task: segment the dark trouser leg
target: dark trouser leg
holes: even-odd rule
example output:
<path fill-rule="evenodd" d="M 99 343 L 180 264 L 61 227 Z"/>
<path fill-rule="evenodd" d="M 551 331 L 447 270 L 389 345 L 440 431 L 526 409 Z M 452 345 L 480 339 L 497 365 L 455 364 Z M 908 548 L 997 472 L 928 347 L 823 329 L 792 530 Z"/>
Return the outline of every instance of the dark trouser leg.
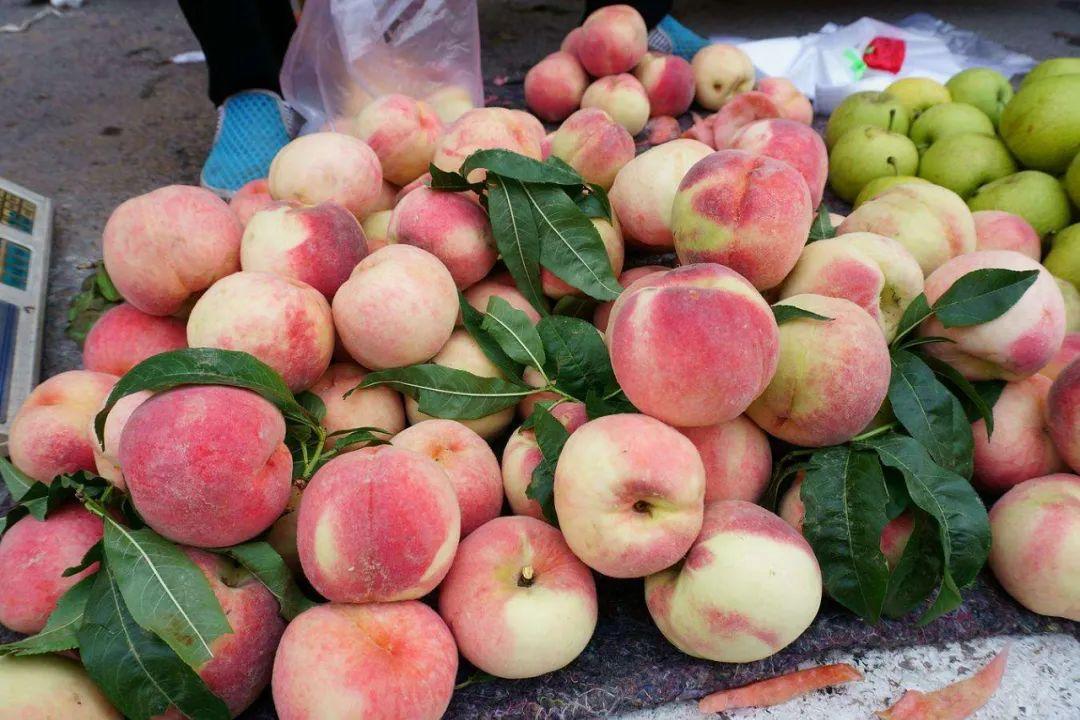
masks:
<path fill-rule="evenodd" d="M 673 4 L 673 0 L 585 0 L 585 12 L 586 16 L 600 7 L 617 4 L 628 4 L 635 8 L 643 17 L 647 26 L 650 30 L 658 24 L 662 18 L 669 14 Z"/>
<path fill-rule="evenodd" d="M 222 104 L 227 97 L 244 90 L 265 89 L 280 93 L 279 76 L 282 62 L 295 26 L 295 20 L 289 0 L 179 0 L 182 11 L 205 53 L 209 79 L 209 97 L 216 106 Z"/>

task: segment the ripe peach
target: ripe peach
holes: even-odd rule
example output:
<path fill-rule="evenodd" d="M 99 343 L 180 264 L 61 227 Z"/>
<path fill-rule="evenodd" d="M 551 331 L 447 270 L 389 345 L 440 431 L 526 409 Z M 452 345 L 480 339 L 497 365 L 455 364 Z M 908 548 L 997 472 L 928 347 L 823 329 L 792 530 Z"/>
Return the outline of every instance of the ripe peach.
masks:
<path fill-rule="evenodd" d="M 364 215 L 358 218 L 362 224 L 367 218 L 378 213 L 392 209 L 396 203 L 401 188 L 384 180 L 381 185 L 379 196 Z M 425 175 L 429 174 L 425 171 Z"/>
<path fill-rule="evenodd" d="M 788 79 L 781 77 L 766 77 L 759 81 L 756 89 L 770 98 L 780 111 L 780 117 L 808 125 L 812 124 L 814 113 L 810 100 Z"/>
<path fill-rule="evenodd" d="M 430 457 L 444 470 L 456 494 L 461 516 L 461 538 L 501 513 L 503 487 L 499 461 L 486 441 L 463 424 L 454 420 L 433 419 L 420 422 L 397 434 L 392 441 L 393 445 Z"/>
<path fill-rule="evenodd" d="M 692 122 L 691 126 L 680 137 L 697 140 L 709 146 L 710 148 L 715 149 L 715 138 L 714 125 L 716 120 L 717 114 L 715 113 L 702 117 L 695 112 L 691 112 Z"/>
<path fill-rule="evenodd" d="M 127 490 L 119 462 L 120 439 L 124 428 L 132 413 L 153 394 L 148 389 L 122 397 L 111 409 L 106 419 L 103 434 L 103 443 L 97 443 L 94 422 L 97 412 L 91 415 L 86 431 L 88 437 L 92 439 L 96 473 L 121 490 Z M 98 410 L 104 409 L 104 399 Z"/>
<path fill-rule="evenodd" d="M 1054 381 L 1066 367 L 1074 360 L 1080 357 L 1080 332 L 1067 332 L 1060 350 L 1055 355 L 1051 361 L 1038 372 Z"/>
<path fill-rule="evenodd" d="M 723 265 L 701 263 L 639 278 L 618 297 L 612 310 L 606 337 L 616 378 L 632 403 L 645 413 L 681 428 L 712 425 L 734 419 L 766 388 L 777 365 L 779 333 L 773 313 L 761 295 L 739 274 Z"/>
<path fill-rule="evenodd" d="M 624 73 L 601 77 L 588 86 L 581 99 L 581 108 L 596 108 L 605 111 L 613 120 L 624 128 L 632 135 L 636 135 L 642 131 L 650 115 L 649 99 L 642 84 L 632 75 Z"/>
<path fill-rule="evenodd" d="M 989 514 L 992 540 L 988 565 L 1005 590 L 1024 607 L 1039 614 L 1062 617 L 1075 621 L 1080 620 L 1080 476 L 1061 473 L 1028 480 L 1012 488 L 994 504 Z"/>
<path fill-rule="evenodd" d="M 272 684 L 274 706 L 281 720 L 301 720 L 317 718 L 408 718 L 412 720 L 438 720 L 445 712 L 453 693 L 458 663 L 457 652 L 452 635 L 436 612 L 418 601 L 359 605 L 325 604 L 309 609 L 293 620 L 284 633 L 274 662 Z"/>
<path fill-rule="evenodd" d="M 367 245 L 363 230 L 356 218 L 343 207 L 330 201 L 311 206 L 281 203 L 253 215 L 246 226 L 241 243 L 241 267 L 243 271 L 270 272 L 305 283 L 331 299 L 353 268 L 367 253 Z"/>
<path fill-rule="evenodd" d="M 470 110 L 463 114 L 447 128 L 439 142 L 432 162 L 443 171 L 457 171 L 466 158 L 477 150 L 497 148 L 510 150 L 534 159 L 541 159 L 540 138 L 536 136 L 535 127 L 530 123 L 524 121 L 521 113 L 504 108 L 493 107 Z M 473 177 L 478 177 L 483 173 L 477 172 Z"/>
<path fill-rule="evenodd" d="M 443 131 L 443 124 L 433 109 L 426 103 L 401 94 L 390 94 L 376 98 L 362 110 L 355 120 L 352 129 L 354 135 L 368 144 L 378 157 L 384 179 L 397 185 L 405 185 L 426 172 L 434 154 L 437 142 Z"/>
<path fill-rule="evenodd" d="M 644 131 L 645 141 L 649 146 L 654 146 L 675 140 L 682 136 L 682 131 L 677 118 L 670 116 L 662 116 L 652 117 L 648 122 Z"/>
<path fill-rule="evenodd" d="M 556 392 L 543 391 L 530 394 L 522 399 L 518 406 L 518 415 L 523 419 L 530 417 L 538 403 L 543 402 L 554 403 L 564 398 Z M 523 373 L 522 379 L 529 387 L 540 388 L 545 386 L 544 376 L 534 368 L 526 367 Z"/>
<path fill-rule="evenodd" d="M 654 52 L 648 52 L 634 70 L 635 77 L 640 81 L 646 92 L 649 101 L 651 117 L 662 116 L 680 116 L 688 110 L 694 98 L 695 87 L 693 70 L 689 62 L 677 55 L 671 55 Z"/>
<path fill-rule="evenodd" d="M 271 195 L 277 200 L 291 200 L 310 205 L 328 201 L 341 205 L 358 218 L 366 216 L 378 202 L 382 191 L 383 176 L 379 158 L 368 144 L 353 136 L 332 132 L 316 132 L 296 138 L 280 150 L 272 161 L 269 172 L 269 184 Z"/>
<path fill-rule="evenodd" d="M 894 339 L 904 309 L 923 291 L 924 281 L 922 271 L 917 261 L 899 242 L 884 236 L 866 232 L 853 232 L 806 245 L 797 263 L 780 288 L 780 299 L 808 293 L 850 300 L 867 312 L 877 321 L 887 341 Z"/>
<path fill-rule="evenodd" d="M 576 111 L 566 119 L 554 134 L 551 141 L 551 154 L 566 162 L 579 172 L 587 182 L 598 184 L 606 190 L 610 189 L 618 171 L 635 157 L 635 147 L 633 138 L 627 130 L 615 121 L 604 111 L 598 108 L 587 108 Z"/>
<path fill-rule="evenodd" d="M 15 522 L 0 540 L 0 572 L 5 580 L 0 585 L 0 624 L 17 632 L 33 634 L 41 630 L 63 594 L 83 578 L 97 571 L 97 563 L 70 577 L 61 576 L 66 569 L 78 565 L 87 551 L 103 537 L 103 520 L 79 505 L 71 504 L 51 511 L 44 521 L 27 515 Z"/>
<path fill-rule="evenodd" d="M 8 717 L 14 719 L 77 718 L 81 720 L 122 720 L 121 714 L 114 709 L 99 688 L 76 660 L 54 654 L 21 657 L 0 656 L 0 705 Z"/>
<path fill-rule="evenodd" d="M 846 442 L 865 428 L 878 412 L 887 394 L 891 372 L 888 348 L 879 326 L 870 315 L 849 300 L 808 294 L 785 298 L 778 304 L 794 306 L 831 319 L 826 321 L 806 318 L 792 320 L 779 327 L 779 361 L 776 372 L 768 386 L 747 409 L 749 417 L 770 435 L 794 444 L 809 447 L 819 447 Z"/>
<path fill-rule="evenodd" d="M 1054 381 L 1047 398 L 1047 404 L 1050 433 L 1059 454 L 1074 471 L 1080 472 L 1080 361 L 1075 360 L 1064 369 Z"/>
<path fill-rule="evenodd" d="M 245 227 L 248 221 L 253 214 L 270 206 L 276 201 L 270 196 L 268 178 L 260 178 L 247 183 L 234 193 L 229 201 L 229 205 L 240 221 Z"/>
<path fill-rule="evenodd" d="M 160 353 L 187 347 L 185 323 L 180 318 L 149 315 L 125 302 L 104 312 L 89 331 L 83 346 L 83 365 L 87 370 L 121 376 L 143 360 Z"/>
<path fill-rule="evenodd" d="M 906 247 L 920 264 L 926 276 L 950 259 L 976 250 L 976 234 L 971 212 L 960 197 L 948 189 L 927 183 L 901 183 L 890 187 L 853 210 L 836 229 L 838 234 L 861 231 L 872 232 L 893 238 Z"/>
<path fill-rule="evenodd" d="M 533 472 L 542 460 L 542 454 L 537 443 L 534 430 L 518 428 L 511 435 L 506 444 L 502 454 L 501 467 L 503 488 L 512 511 L 516 515 L 522 515 L 545 520 L 540 503 L 526 495 Z M 562 423 L 569 433 L 573 433 L 588 420 L 584 404 L 572 402 L 561 402 L 551 407 L 551 414 Z"/>
<path fill-rule="evenodd" d="M 185 386 L 156 394 L 136 408 L 127 421 L 120 436 L 119 462 L 132 500 L 145 522 L 160 534 L 173 541 L 199 547 L 221 547 L 244 542 L 264 531 L 281 513 L 289 499 L 292 469 L 291 453 L 284 444 L 285 424 L 281 414 L 272 404 L 250 391 L 224 386 Z"/>
<path fill-rule="evenodd" d="M 948 261 L 926 278 L 925 293 L 931 305 L 962 276 L 974 270 L 993 268 L 1040 271 L 1037 278 L 1016 304 L 996 319 L 975 326 L 945 328 L 935 316 L 919 327 L 923 335 L 947 337 L 954 342 L 927 345 L 926 350 L 954 367 L 970 380 L 1004 379 L 1017 380 L 1035 373 L 1048 364 L 1060 348 L 1065 334 L 1064 302 L 1060 291 L 1049 272 L 1028 257 L 1012 251 L 998 250 L 967 253 Z"/>
<path fill-rule="evenodd" d="M 458 304 L 453 277 L 443 264 L 431 253 L 413 246 L 392 244 L 373 253 L 361 262 L 335 296 L 333 306 L 333 317 L 340 341 L 351 356 L 364 366 L 375 370 L 421 363 L 431 358 L 444 344 L 453 330 L 458 309 Z M 396 298 L 394 303 L 386 303 L 388 297 Z"/>
<path fill-rule="evenodd" d="M 573 43 L 579 60 L 586 70 L 594 77 L 608 76 L 629 71 L 643 58 L 647 50 L 647 28 L 643 19 L 637 10 L 627 5 L 612 5 L 600 8 L 589 15 L 582 24 L 579 38 Z"/>
<path fill-rule="evenodd" d="M 603 218 L 592 218 L 591 222 L 596 229 L 604 246 L 613 274 L 617 277 L 622 270 L 625 256 L 624 244 L 617 218 L 613 213 L 613 222 L 609 222 Z M 546 296 L 555 299 L 570 296 L 584 297 L 584 293 L 559 278 L 552 271 L 542 267 L 541 272 L 542 290 Z"/>
<path fill-rule="evenodd" d="M 481 377 L 503 377 L 501 370 L 490 361 L 473 338 L 464 330 L 455 330 L 442 348 L 430 361 L 435 364 L 468 372 Z M 486 439 L 491 439 L 507 428 L 514 418 L 514 408 L 510 407 L 495 413 L 475 419 L 461 420 L 462 424 Z M 411 425 L 431 418 L 419 410 L 417 401 L 407 397 L 406 402 L 406 415 Z"/>
<path fill-rule="evenodd" d="M 650 149 L 626 163 L 618 172 L 609 192 L 609 200 L 620 222 L 624 238 L 652 250 L 664 251 L 673 247 L 671 218 L 673 200 L 680 182 L 691 167 L 712 152 L 710 147 L 696 140 L 680 139 Z"/>
<path fill-rule="evenodd" d="M 731 148 L 736 137 L 742 129 L 749 125 L 765 119 L 780 119 L 780 111 L 768 96 L 756 91 L 749 91 L 735 96 L 725 103 L 717 113 L 712 125 L 714 136 L 712 146 L 718 149 Z"/>
<path fill-rule="evenodd" d="M 20 470 L 39 482 L 50 483 L 57 475 L 95 469 L 94 448 L 96 441 L 87 431 L 93 416 L 103 403 L 117 380 L 116 376 L 84 370 L 74 370 L 61 373 L 44 381 L 33 390 L 15 414 L 8 436 L 8 449 L 12 463 Z"/>
<path fill-rule="evenodd" d="M 296 540 L 296 536 L 299 506 L 302 500 L 302 491 L 294 486 L 284 512 L 271 526 L 266 533 L 265 540 L 281 557 L 293 575 L 297 578 L 303 577 L 303 572 L 300 563 Z"/>
<path fill-rule="evenodd" d="M 525 101 L 529 108 L 541 119 L 551 122 L 561 121 L 579 108 L 582 96 L 588 83 L 588 77 L 575 56 L 569 53 L 560 51 L 550 54 L 530 69 L 525 76 L 524 85 Z"/>
<path fill-rule="evenodd" d="M 336 457 L 317 471 L 305 490 L 298 517 L 297 546 L 303 570 L 314 588 L 332 602 L 379 602 L 420 598 L 432 590 L 446 574 L 458 545 L 461 517 L 453 487 L 438 463 L 418 453 L 390 446 L 377 446 L 362 449 Z"/>
<path fill-rule="evenodd" d="M 821 202 L 828 173 L 828 157 L 825 145 L 819 134 L 808 126 L 793 120 L 773 119 L 754 122 L 742 128 L 734 137 L 730 147 L 737 149 L 757 153 L 786 162 L 797 170 L 806 181 L 811 194 L 811 204 L 816 208 Z M 734 102 L 725 107 L 733 106 Z"/>
<path fill-rule="evenodd" d="M 531 305 L 525 297 L 512 283 L 508 284 L 497 279 L 488 278 L 473 285 L 463 292 L 465 299 L 473 308 L 482 313 L 486 312 L 490 298 L 494 296 L 503 299 L 514 308 L 523 312 L 528 316 L 531 322 L 535 323 L 540 320 L 540 315 Z"/>
<path fill-rule="evenodd" d="M 749 91 L 754 87 L 755 70 L 749 57 L 741 50 L 733 45 L 721 44 L 711 44 L 698 51 L 692 59 L 692 65 L 695 81 L 697 102 L 703 107 L 710 110 L 717 110 L 727 102 L 732 96 Z"/>
<path fill-rule="evenodd" d="M 583 31 L 580 26 L 572 29 L 564 38 L 560 45 L 560 51 L 569 53 L 577 59 L 579 58 L 578 50 L 580 43 L 583 38 Z"/>
<path fill-rule="evenodd" d="M 343 396 L 358 386 L 367 374 L 363 368 L 352 363 L 331 363 L 326 372 L 308 389 L 322 400 L 326 408 L 326 414 L 321 423 L 329 433 L 364 427 L 373 427 L 382 429 L 394 436 L 406 427 L 402 395 L 388 387 L 380 386 L 356 390 L 347 397 Z"/>
<path fill-rule="evenodd" d="M 446 85 L 427 95 L 424 99 L 431 107 L 445 125 L 451 124 L 468 111 L 476 107 L 471 94 L 469 90 L 459 85 Z"/>
<path fill-rule="evenodd" d="M 205 289 L 219 279 L 239 269 L 239 250 L 243 227 L 239 219 L 220 198 L 204 188 L 175 185 L 161 188 L 128 200 L 116 208 L 110 216 L 103 233 L 103 254 L 105 266 L 113 282 L 126 301 L 141 311 L 155 315 L 170 315 L 181 309 L 190 296 Z"/>
<path fill-rule="evenodd" d="M 665 272 L 671 268 L 658 265 L 648 265 L 626 270 L 618 277 L 620 285 L 625 289 L 638 279 L 657 272 Z M 615 301 L 609 301 L 599 304 L 594 312 L 593 323 L 601 333 L 606 333 L 611 312 Z"/>
<path fill-rule="evenodd" d="M 360 223 L 364 233 L 368 252 L 374 252 L 391 243 L 388 236 L 389 225 L 393 210 L 381 210 L 368 216 Z"/>
<path fill-rule="evenodd" d="M 187 326 L 188 344 L 192 347 L 207 347 L 248 352 L 278 372 L 293 392 L 307 388 L 325 371 L 331 359 L 334 345 L 334 326 L 329 303 L 319 291 L 304 282 L 272 273 L 245 271 L 223 278 L 205 292 L 192 309 Z"/>
<path fill-rule="evenodd" d="M 1009 212 L 994 210 L 985 210 L 971 213 L 975 224 L 977 250 L 1010 250 L 1019 252 L 1038 262 L 1041 258 L 1042 250 L 1040 237 L 1024 218 Z"/>
<path fill-rule="evenodd" d="M 567 440 L 555 469 L 554 502 L 560 525 L 570 549 L 586 564 L 604 575 L 621 578 L 642 577 L 673 565 L 686 553 L 700 529 L 704 501 L 705 469 L 694 445 L 678 431 L 653 418 L 637 414 L 608 415 L 583 424 Z"/>
<path fill-rule="evenodd" d="M 560 669 L 576 658 L 587 645 L 597 622 L 597 598 L 591 571 L 574 556 L 560 532 L 550 525 L 530 517 L 503 517 L 489 521 L 461 543 L 457 556 L 440 590 L 439 612 L 451 630 L 462 655 L 480 669 L 500 678 L 531 678 Z"/>
<path fill-rule="evenodd" d="M 985 423 L 981 418 L 972 425 L 974 440 L 974 467 L 973 484 L 983 491 L 999 494 L 1026 480 L 1065 470 L 1065 465 L 1054 446 L 1048 425 L 1047 395 L 1052 384 L 1050 378 L 1037 374 L 1006 385 L 993 408 L 994 428 L 992 435 L 988 440 Z"/>
<path fill-rule="evenodd" d="M 387 233 L 391 242 L 415 246 L 427 251 L 439 259 L 451 273 L 458 289 L 464 289 L 484 278 L 493 267 L 498 256 L 487 215 L 479 205 L 460 194 L 436 191 L 426 187 L 419 187 L 403 197 L 393 211 Z"/>
<path fill-rule="evenodd" d="M 720 662 L 750 662 L 770 656 L 793 642 L 812 623 L 820 604 L 822 588 L 821 572 L 812 550 L 803 537 L 780 518 L 762 508 L 745 501 L 725 500 L 707 505 L 701 530 L 684 562 L 645 578 L 645 594 L 649 612 L 664 636 L 678 649 L 693 656 Z"/>
<path fill-rule="evenodd" d="M 705 504 L 718 500 L 743 500 L 755 503 L 762 495 L 770 481 L 772 469 L 771 450 L 767 435 L 745 416 L 741 415 L 729 421 L 702 427 L 678 428 L 696 447 L 704 464 L 706 475 Z"/>
<path fill-rule="evenodd" d="M 672 205 L 671 222 L 676 252 L 682 264 L 708 262 L 726 265 L 742 275 L 760 290 L 776 287 L 794 266 L 805 244 L 813 218 L 811 194 L 805 180 L 793 167 L 782 161 L 740 150 L 722 150 L 710 155 L 693 166 L 682 179 Z"/>

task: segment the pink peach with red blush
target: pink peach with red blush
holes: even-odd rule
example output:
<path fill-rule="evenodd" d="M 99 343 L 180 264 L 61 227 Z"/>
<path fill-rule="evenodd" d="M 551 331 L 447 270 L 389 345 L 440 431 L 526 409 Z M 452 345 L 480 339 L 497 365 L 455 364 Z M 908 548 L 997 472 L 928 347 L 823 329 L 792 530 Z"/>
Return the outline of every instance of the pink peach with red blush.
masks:
<path fill-rule="evenodd" d="M 120 376 L 142 361 L 157 354 L 187 347 L 185 322 L 179 318 L 149 315 L 126 303 L 121 303 L 102 314 L 89 332 L 83 345 L 83 365 L 88 370 Z"/>

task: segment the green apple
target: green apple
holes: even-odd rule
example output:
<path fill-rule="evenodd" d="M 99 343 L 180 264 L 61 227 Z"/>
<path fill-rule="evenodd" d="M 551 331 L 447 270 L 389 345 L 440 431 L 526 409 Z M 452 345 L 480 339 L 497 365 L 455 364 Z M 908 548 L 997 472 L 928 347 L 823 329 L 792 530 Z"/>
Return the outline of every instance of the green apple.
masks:
<path fill-rule="evenodd" d="M 976 67 L 965 70 L 953 76 L 946 85 L 954 102 L 971 104 L 981 110 L 992 122 L 995 127 L 998 123 L 1001 112 L 1013 95 L 1013 90 L 1007 78 L 997 71 L 987 68 Z"/>
<path fill-rule="evenodd" d="M 895 97 L 882 92 L 864 91 L 851 94 L 840 103 L 829 118 L 825 132 L 826 145 L 830 148 L 846 132 L 860 125 L 870 125 L 906 135 L 910 125 L 909 113 Z"/>
<path fill-rule="evenodd" d="M 999 128 L 1002 137 L 1012 153 L 1023 166 L 1056 174 L 1062 173 L 1080 150 L 1080 74 L 1049 77 L 1026 84 L 1016 94 L 1003 111 Z"/>
<path fill-rule="evenodd" d="M 1020 86 L 1022 88 L 1031 83 L 1045 78 L 1063 75 L 1080 74 L 1080 57 L 1051 58 L 1040 63 L 1025 76 Z"/>
<path fill-rule="evenodd" d="M 1042 172 L 1030 170 L 1015 173 L 982 186 L 967 200 L 971 211 L 988 210 L 1002 210 L 1019 215 L 1029 222 L 1041 237 L 1059 230 L 1070 223 L 1071 212 L 1068 199 L 1061 185 L 1055 177 Z"/>
<path fill-rule="evenodd" d="M 1073 204 L 1074 208 L 1080 213 L 1080 153 L 1076 154 L 1066 171 L 1064 178 L 1064 187 Z"/>
<path fill-rule="evenodd" d="M 931 106 L 952 101 L 949 90 L 942 84 L 929 78 L 921 77 L 908 77 L 896 81 L 887 87 L 885 92 L 894 96 L 905 106 L 912 120 Z"/>
<path fill-rule="evenodd" d="M 944 137 L 937 141 L 924 152 L 920 161 L 918 175 L 922 178 L 951 190 L 964 198 L 969 197 L 983 185 L 1017 172 L 1016 164 L 1002 141 L 995 136 L 976 133 L 966 133 Z"/>
<path fill-rule="evenodd" d="M 1044 259 L 1044 265 L 1053 275 L 1068 281 L 1080 289 L 1080 223 L 1069 226 L 1057 232 L 1052 239 L 1051 250 Z"/>
<path fill-rule="evenodd" d="M 1074 284 L 1063 278 L 1054 276 L 1054 278 L 1062 294 L 1065 304 L 1066 333 L 1071 333 L 1080 332 L 1080 292 Z"/>
<path fill-rule="evenodd" d="M 848 131 L 836 141 L 830 154 L 829 171 L 829 182 L 836 195 L 850 203 L 870 180 L 884 176 L 913 175 L 918 167 L 918 152 L 910 139 L 902 134 L 871 125 L 862 125 Z"/>
<path fill-rule="evenodd" d="M 896 185 L 908 183 L 922 183 L 927 184 L 930 182 L 914 175 L 907 175 L 891 176 L 892 175 L 875 178 L 864 185 L 853 202 L 853 209 L 858 207 L 865 202 L 875 197 L 885 190 Z"/>
<path fill-rule="evenodd" d="M 976 133 L 993 136 L 996 130 L 989 117 L 975 106 L 957 102 L 950 102 L 932 106 L 919 115 L 911 124 L 909 135 L 921 153 L 934 143 L 946 137 L 959 134 Z"/>

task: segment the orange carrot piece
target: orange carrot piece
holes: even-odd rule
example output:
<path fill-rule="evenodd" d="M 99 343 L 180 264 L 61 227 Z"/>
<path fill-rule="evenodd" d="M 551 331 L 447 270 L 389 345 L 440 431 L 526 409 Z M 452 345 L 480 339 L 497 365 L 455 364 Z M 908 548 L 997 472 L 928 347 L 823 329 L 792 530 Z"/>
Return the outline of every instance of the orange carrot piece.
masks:
<path fill-rule="evenodd" d="M 926 693 L 915 690 L 908 690 L 899 701 L 886 710 L 876 713 L 884 720 L 963 720 L 987 703 L 999 686 L 1005 669 L 1010 645 L 1006 645 L 1004 649 L 988 664 L 969 678 L 953 683 L 938 690 Z"/>
<path fill-rule="evenodd" d="M 748 707 L 764 707 L 784 703 L 800 695 L 826 687 L 862 679 L 862 674 L 850 664 L 842 663 L 804 669 L 737 688 L 716 692 L 699 700 L 699 710 L 703 713 L 714 713 L 732 709 Z"/>

